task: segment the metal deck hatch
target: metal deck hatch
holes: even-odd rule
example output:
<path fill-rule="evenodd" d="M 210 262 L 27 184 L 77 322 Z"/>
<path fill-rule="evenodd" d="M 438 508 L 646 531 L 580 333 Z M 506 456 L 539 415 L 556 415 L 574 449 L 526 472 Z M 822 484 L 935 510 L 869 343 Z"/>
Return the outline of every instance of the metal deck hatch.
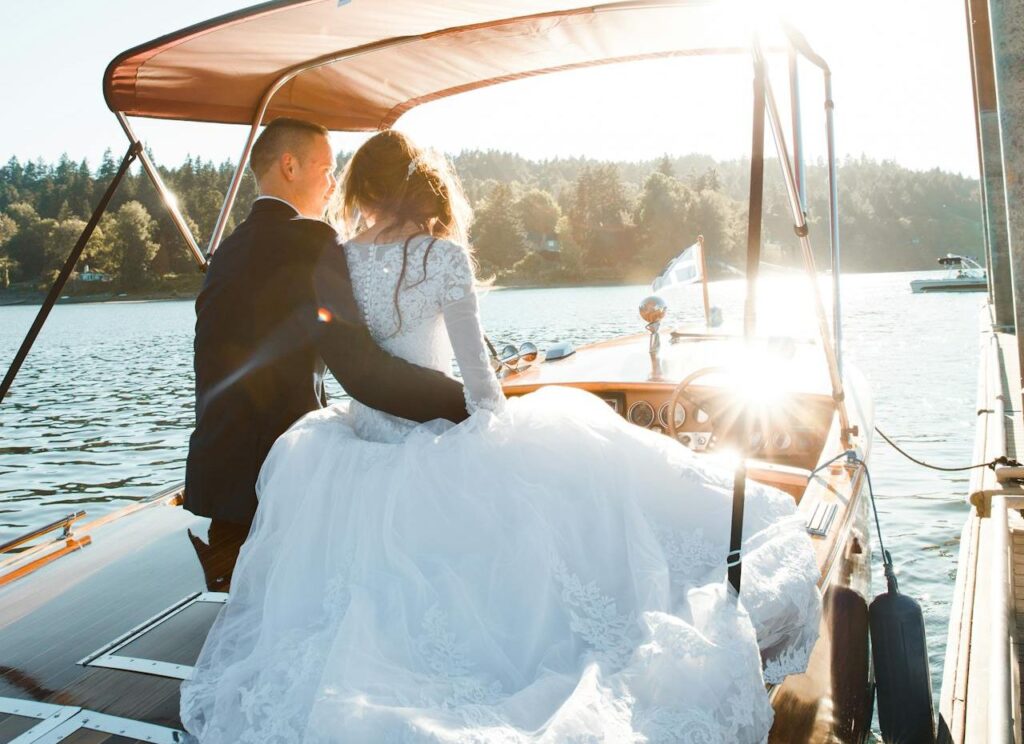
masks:
<path fill-rule="evenodd" d="M 183 731 L 152 724 L 98 713 L 73 706 L 64 706 L 0 697 L 0 744 L 186 744 L 193 739 Z"/>
<path fill-rule="evenodd" d="M 12 698 L 0 697 L 0 742 L 23 744 L 36 741 L 39 737 L 65 722 L 81 711 L 78 707 L 62 706 Z"/>
<path fill-rule="evenodd" d="M 217 615 L 229 596 L 225 593 L 213 592 L 198 592 L 188 596 L 79 661 L 83 665 L 123 670 L 183 680 L 189 678 L 200 650 Z"/>

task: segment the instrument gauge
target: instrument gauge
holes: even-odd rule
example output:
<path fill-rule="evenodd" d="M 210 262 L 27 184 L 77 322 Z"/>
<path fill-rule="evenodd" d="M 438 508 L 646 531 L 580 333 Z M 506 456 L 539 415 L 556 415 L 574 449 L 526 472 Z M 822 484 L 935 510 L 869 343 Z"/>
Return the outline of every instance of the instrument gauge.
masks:
<path fill-rule="evenodd" d="M 684 407 L 681 403 L 677 403 L 675 407 L 674 424 L 676 429 L 680 428 L 685 423 L 686 417 L 686 411 Z M 669 417 L 669 403 L 664 403 L 659 410 L 659 421 L 666 430 L 670 428 Z"/>
<path fill-rule="evenodd" d="M 630 422 L 641 427 L 648 428 L 655 423 L 655 411 L 652 405 L 645 401 L 641 400 L 634 403 L 629 407 L 627 417 Z"/>
<path fill-rule="evenodd" d="M 772 445 L 775 450 L 788 450 L 792 444 L 792 438 L 787 431 L 779 431 L 774 433 L 772 440 Z"/>
<path fill-rule="evenodd" d="M 703 424 L 709 422 L 710 416 L 702 409 L 698 409 L 695 415 L 696 423 Z"/>

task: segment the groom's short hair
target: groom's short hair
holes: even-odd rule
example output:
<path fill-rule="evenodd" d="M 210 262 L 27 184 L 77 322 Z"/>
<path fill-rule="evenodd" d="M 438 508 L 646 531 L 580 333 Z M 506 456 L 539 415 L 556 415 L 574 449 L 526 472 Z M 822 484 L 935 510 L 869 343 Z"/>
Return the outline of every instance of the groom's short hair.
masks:
<path fill-rule="evenodd" d="M 299 153 L 310 142 L 313 136 L 329 136 L 329 130 L 319 124 L 296 118 L 281 117 L 274 120 L 266 126 L 255 142 L 251 151 L 249 165 L 256 178 L 260 179 L 280 157 L 285 152 Z"/>

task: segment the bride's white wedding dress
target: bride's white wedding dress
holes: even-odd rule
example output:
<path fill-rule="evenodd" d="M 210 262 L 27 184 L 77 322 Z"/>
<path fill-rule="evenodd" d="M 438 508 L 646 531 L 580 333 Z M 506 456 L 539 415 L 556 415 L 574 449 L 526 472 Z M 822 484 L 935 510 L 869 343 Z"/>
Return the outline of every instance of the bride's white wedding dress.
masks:
<path fill-rule="evenodd" d="M 182 685 L 182 721 L 201 742 L 458 742 L 694 742 L 758 742 L 765 739 L 773 719 L 764 684 L 804 670 L 817 633 L 821 605 L 813 549 L 789 495 L 754 483 L 748 484 L 741 603 L 731 600 L 725 582 L 731 499 L 731 475 L 705 468 L 689 450 L 666 437 L 631 426 L 595 396 L 569 389 L 548 389 L 506 402 L 487 361 L 467 253 L 454 243 L 413 240 L 396 316 L 393 294 L 401 268 L 401 245 L 346 245 L 354 292 L 372 333 L 386 349 L 415 363 L 449 372 L 453 348 L 473 415 L 461 425 L 415 425 L 351 403 L 306 415 L 276 442 L 260 474 L 258 514 L 235 568 L 229 601 L 214 625 L 191 680 Z"/>

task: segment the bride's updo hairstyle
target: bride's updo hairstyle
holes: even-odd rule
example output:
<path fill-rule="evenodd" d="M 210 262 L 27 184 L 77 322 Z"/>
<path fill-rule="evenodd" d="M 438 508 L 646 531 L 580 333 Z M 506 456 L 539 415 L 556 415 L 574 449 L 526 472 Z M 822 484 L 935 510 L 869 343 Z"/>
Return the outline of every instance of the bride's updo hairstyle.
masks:
<path fill-rule="evenodd" d="M 389 235 L 399 235 L 402 228 L 411 223 L 421 231 L 408 236 L 404 242 L 401 269 L 394 293 L 394 302 L 398 323 L 395 335 L 403 328 L 399 296 L 405 283 L 410 242 L 418 234 L 427 234 L 435 238 L 446 239 L 468 248 L 468 235 L 472 212 L 459 180 L 447 159 L 439 153 L 419 148 L 403 133 L 393 130 L 385 130 L 368 139 L 355 153 L 346 165 L 341 178 L 341 206 L 335 219 L 343 236 L 350 239 L 360 229 L 361 211 L 372 212 L 379 221 L 386 221 L 377 237 L 386 240 Z M 424 251 L 422 277 L 417 284 L 426 279 L 427 263 L 433 243 Z"/>
<path fill-rule="evenodd" d="M 439 153 L 419 148 L 405 135 L 395 130 L 385 130 L 373 136 L 360 147 L 345 166 L 342 176 L 340 220 L 343 233 L 349 237 L 358 230 L 361 210 L 369 211 L 388 221 L 380 234 L 383 238 L 411 223 L 427 234 L 466 246 L 472 213 L 458 178 L 445 157 Z"/>

